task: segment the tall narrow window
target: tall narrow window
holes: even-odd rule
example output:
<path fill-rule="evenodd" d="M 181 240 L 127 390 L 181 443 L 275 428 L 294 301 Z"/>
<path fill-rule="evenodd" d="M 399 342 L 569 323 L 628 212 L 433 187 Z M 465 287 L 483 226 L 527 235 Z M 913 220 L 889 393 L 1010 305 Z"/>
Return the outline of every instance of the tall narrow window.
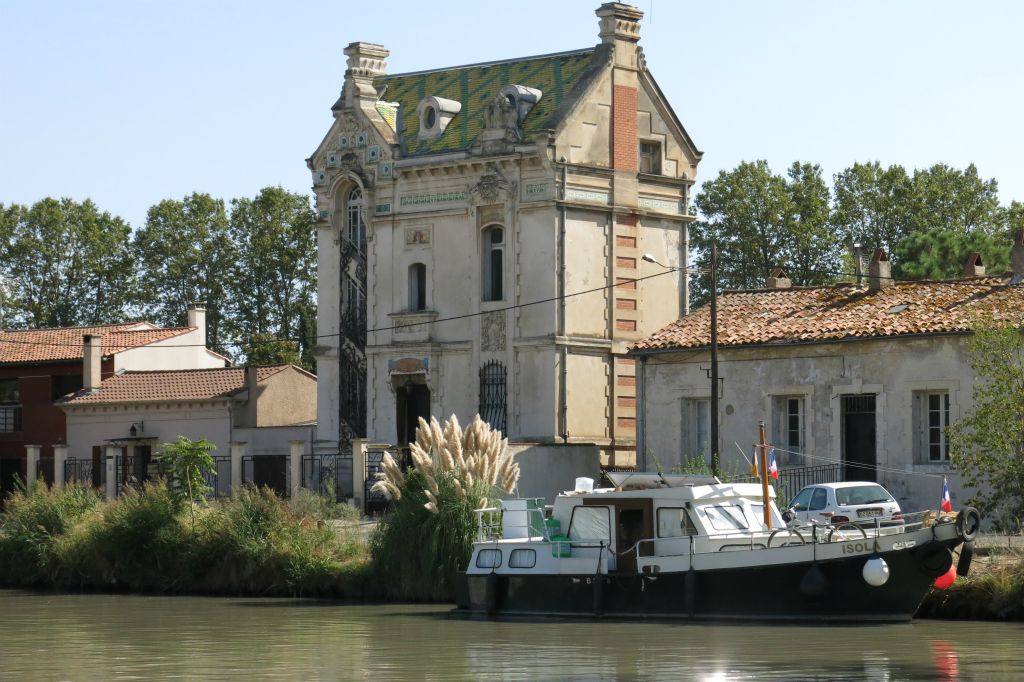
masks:
<path fill-rule="evenodd" d="M 703 460 L 707 464 L 711 465 L 710 456 L 710 399 L 684 399 L 684 423 L 686 432 L 684 440 L 686 451 L 682 454 L 686 458 Z"/>
<path fill-rule="evenodd" d="M 803 455 L 806 451 L 805 446 L 804 398 L 800 396 L 773 396 L 773 425 L 772 442 L 780 451 L 777 455 L 780 462 L 792 465 L 803 464 Z"/>
<path fill-rule="evenodd" d="M 506 435 L 507 374 L 505 366 L 499 361 L 493 360 L 484 364 L 480 370 L 480 382 L 479 413 L 484 421 L 490 424 L 492 428 L 500 431 Z"/>
<path fill-rule="evenodd" d="M 950 423 L 950 396 L 948 391 L 921 391 L 914 394 L 915 442 L 918 462 L 947 462 L 949 458 L 949 446 L 946 436 L 946 429 Z"/>
<path fill-rule="evenodd" d="M 426 309 L 426 266 L 422 263 L 415 263 L 409 266 L 408 277 L 408 309 L 411 311 L 421 311 Z"/>
<path fill-rule="evenodd" d="M 503 300 L 504 229 L 500 226 L 493 226 L 483 230 L 483 252 L 482 256 L 483 266 L 483 289 L 482 296 L 484 301 L 498 301 Z"/>
<path fill-rule="evenodd" d="M 362 190 L 356 186 L 349 193 L 346 203 L 346 208 L 348 239 L 361 255 L 366 256 L 366 227 L 364 218 Z"/>
<path fill-rule="evenodd" d="M 0 432 L 16 432 L 21 430 L 21 411 L 20 398 L 17 378 L 7 380 L 0 380 Z"/>

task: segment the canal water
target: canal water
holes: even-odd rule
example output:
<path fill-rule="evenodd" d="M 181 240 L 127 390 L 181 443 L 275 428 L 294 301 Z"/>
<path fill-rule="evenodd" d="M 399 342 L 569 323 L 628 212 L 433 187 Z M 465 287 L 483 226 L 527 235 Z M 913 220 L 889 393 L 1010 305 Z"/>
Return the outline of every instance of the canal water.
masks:
<path fill-rule="evenodd" d="M 376 606 L 266 599 L 34 594 L 0 590 L 0 680 L 132 680 L 163 679 L 200 680 L 250 679 L 267 680 L 696 680 L 714 682 L 733 680 L 1024 680 L 1024 625 L 999 623 L 920 621 L 902 625 L 862 626 L 722 625 L 666 623 L 566 621 L 474 621 L 451 618 L 447 606 L 390 605 Z"/>

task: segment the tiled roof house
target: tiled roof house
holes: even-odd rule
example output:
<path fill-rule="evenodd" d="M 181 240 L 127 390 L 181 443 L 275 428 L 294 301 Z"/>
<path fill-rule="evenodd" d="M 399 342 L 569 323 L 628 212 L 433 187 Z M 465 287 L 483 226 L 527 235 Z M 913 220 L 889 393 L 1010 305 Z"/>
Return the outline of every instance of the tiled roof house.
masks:
<path fill-rule="evenodd" d="M 119 461 L 117 472 L 120 479 L 141 481 L 151 476 L 159 446 L 182 436 L 210 441 L 216 446 L 215 455 L 225 460 L 233 449 L 244 444 L 247 455 L 270 454 L 272 458 L 260 458 L 251 462 L 248 480 L 258 485 L 267 484 L 285 493 L 290 442 L 294 441 L 311 442 L 316 414 L 316 376 L 290 364 L 264 367 L 220 368 L 117 372 L 94 388 L 80 390 L 59 400 L 58 406 L 67 416 L 69 469 L 98 485 L 102 482 L 105 462 L 112 452 Z M 224 476 L 217 482 L 220 493 L 230 491 L 232 480 L 241 481 L 241 472 L 222 467 Z"/>
<path fill-rule="evenodd" d="M 909 508 L 935 508 L 942 490 L 942 475 L 948 476 L 954 499 L 965 494 L 958 474 L 950 470 L 945 428 L 970 408 L 973 378 L 965 343 L 978 319 L 992 319 L 1020 325 L 1024 318 L 1024 272 L 987 276 L 977 254 L 973 254 L 960 280 L 900 282 L 891 279 L 886 254 L 876 251 L 866 285 L 844 284 L 815 287 L 790 287 L 784 272 L 772 272 L 770 289 L 720 292 L 717 317 L 720 391 L 720 452 L 726 468 L 747 468 L 738 448 L 748 455 L 762 420 L 783 467 L 827 465 L 837 461 L 846 480 L 880 480 Z M 641 426 L 638 438 L 648 466 L 670 466 L 685 458 L 710 456 L 710 386 L 707 375 L 710 340 L 710 308 L 705 305 L 634 344 L 630 353 L 639 361 Z M 1024 265 L 1024 245 L 1018 244 L 1016 258 Z"/>
<path fill-rule="evenodd" d="M 0 491 L 4 494 L 12 490 L 15 475 L 25 480 L 27 476 L 27 446 L 35 446 L 42 465 L 42 476 L 49 481 L 53 480 L 53 446 L 67 443 L 65 415 L 54 403 L 61 397 L 87 386 L 95 386 L 104 378 L 123 370 L 225 367 L 228 359 L 206 348 L 205 311 L 199 306 L 190 306 L 187 326 L 179 328 L 161 328 L 148 322 L 138 322 L 80 327 L 25 330 L 0 330 Z"/>
<path fill-rule="evenodd" d="M 702 155 L 657 85 L 639 44 L 642 10 L 612 1 L 598 7 L 599 42 L 593 47 L 397 74 L 386 73 L 387 48 L 357 41 L 344 49 L 348 59 L 341 95 L 332 107 L 333 122 L 306 164 L 312 172 L 319 216 L 318 300 L 319 446 L 324 453 L 344 450 L 354 436 L 399 445 L 412 440 L 419 417 L 456 415 L 465 421 L 477 414 L 507 435 L 524 464 L 520 490 L 546 495 L 572 484 L 576 475 L 593 475 L 601 464 L 629 465 L 635 456 L 634 363 L 626 348 L 679 316 L 686 307 L 686 274 L 636 282 L 641 254 L 649 252 L 668 266 L 686 263 L 689 194 Z M 563 305 L 526 305 L 597 287 L 598 291 Z M 511 33 L 501 39 L 511 51 L 522 44 Z M 623 286 L 601 291 L 599 286 L 618 282 Z"/>

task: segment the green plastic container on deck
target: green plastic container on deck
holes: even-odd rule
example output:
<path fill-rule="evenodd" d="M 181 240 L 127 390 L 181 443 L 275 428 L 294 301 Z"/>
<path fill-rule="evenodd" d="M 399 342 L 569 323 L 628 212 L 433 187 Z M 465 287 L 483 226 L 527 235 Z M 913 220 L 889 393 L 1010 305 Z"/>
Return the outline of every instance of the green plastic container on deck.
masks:
<path fill-rule="evenodd" d="M 551 536 L 551 540 L 552 556 L 558 558 L 565 558 L 571 556 L 571 547 L 568 536 L 559 534 Z"/>
<path fill-rule="evenodd" d="M 547 518 L 543 521 L 547 531 L 546 537 L 550 539 L 560 534 L 561 530 L 559 520 L 555 518 Z"/>
<path fill-rule="evenodd" d="M 544 498 L 526 498 L 529 530 L 529 536 L 534 537 L 538 536 L 543 537 L 545 534 L 545 529 L 544 506 L 545 502 Z"/>

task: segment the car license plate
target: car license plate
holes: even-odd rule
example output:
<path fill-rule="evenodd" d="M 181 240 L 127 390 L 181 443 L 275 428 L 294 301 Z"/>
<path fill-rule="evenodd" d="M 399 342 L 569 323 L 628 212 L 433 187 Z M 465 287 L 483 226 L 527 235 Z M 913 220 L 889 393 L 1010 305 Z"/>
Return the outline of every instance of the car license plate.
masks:
<path fill-rule="evenodd" d="M 877 517 L 882 515 L 882 510 L 876 508 L 874 509 L 866 509 L 858 510 L 858 517 Z"/>

